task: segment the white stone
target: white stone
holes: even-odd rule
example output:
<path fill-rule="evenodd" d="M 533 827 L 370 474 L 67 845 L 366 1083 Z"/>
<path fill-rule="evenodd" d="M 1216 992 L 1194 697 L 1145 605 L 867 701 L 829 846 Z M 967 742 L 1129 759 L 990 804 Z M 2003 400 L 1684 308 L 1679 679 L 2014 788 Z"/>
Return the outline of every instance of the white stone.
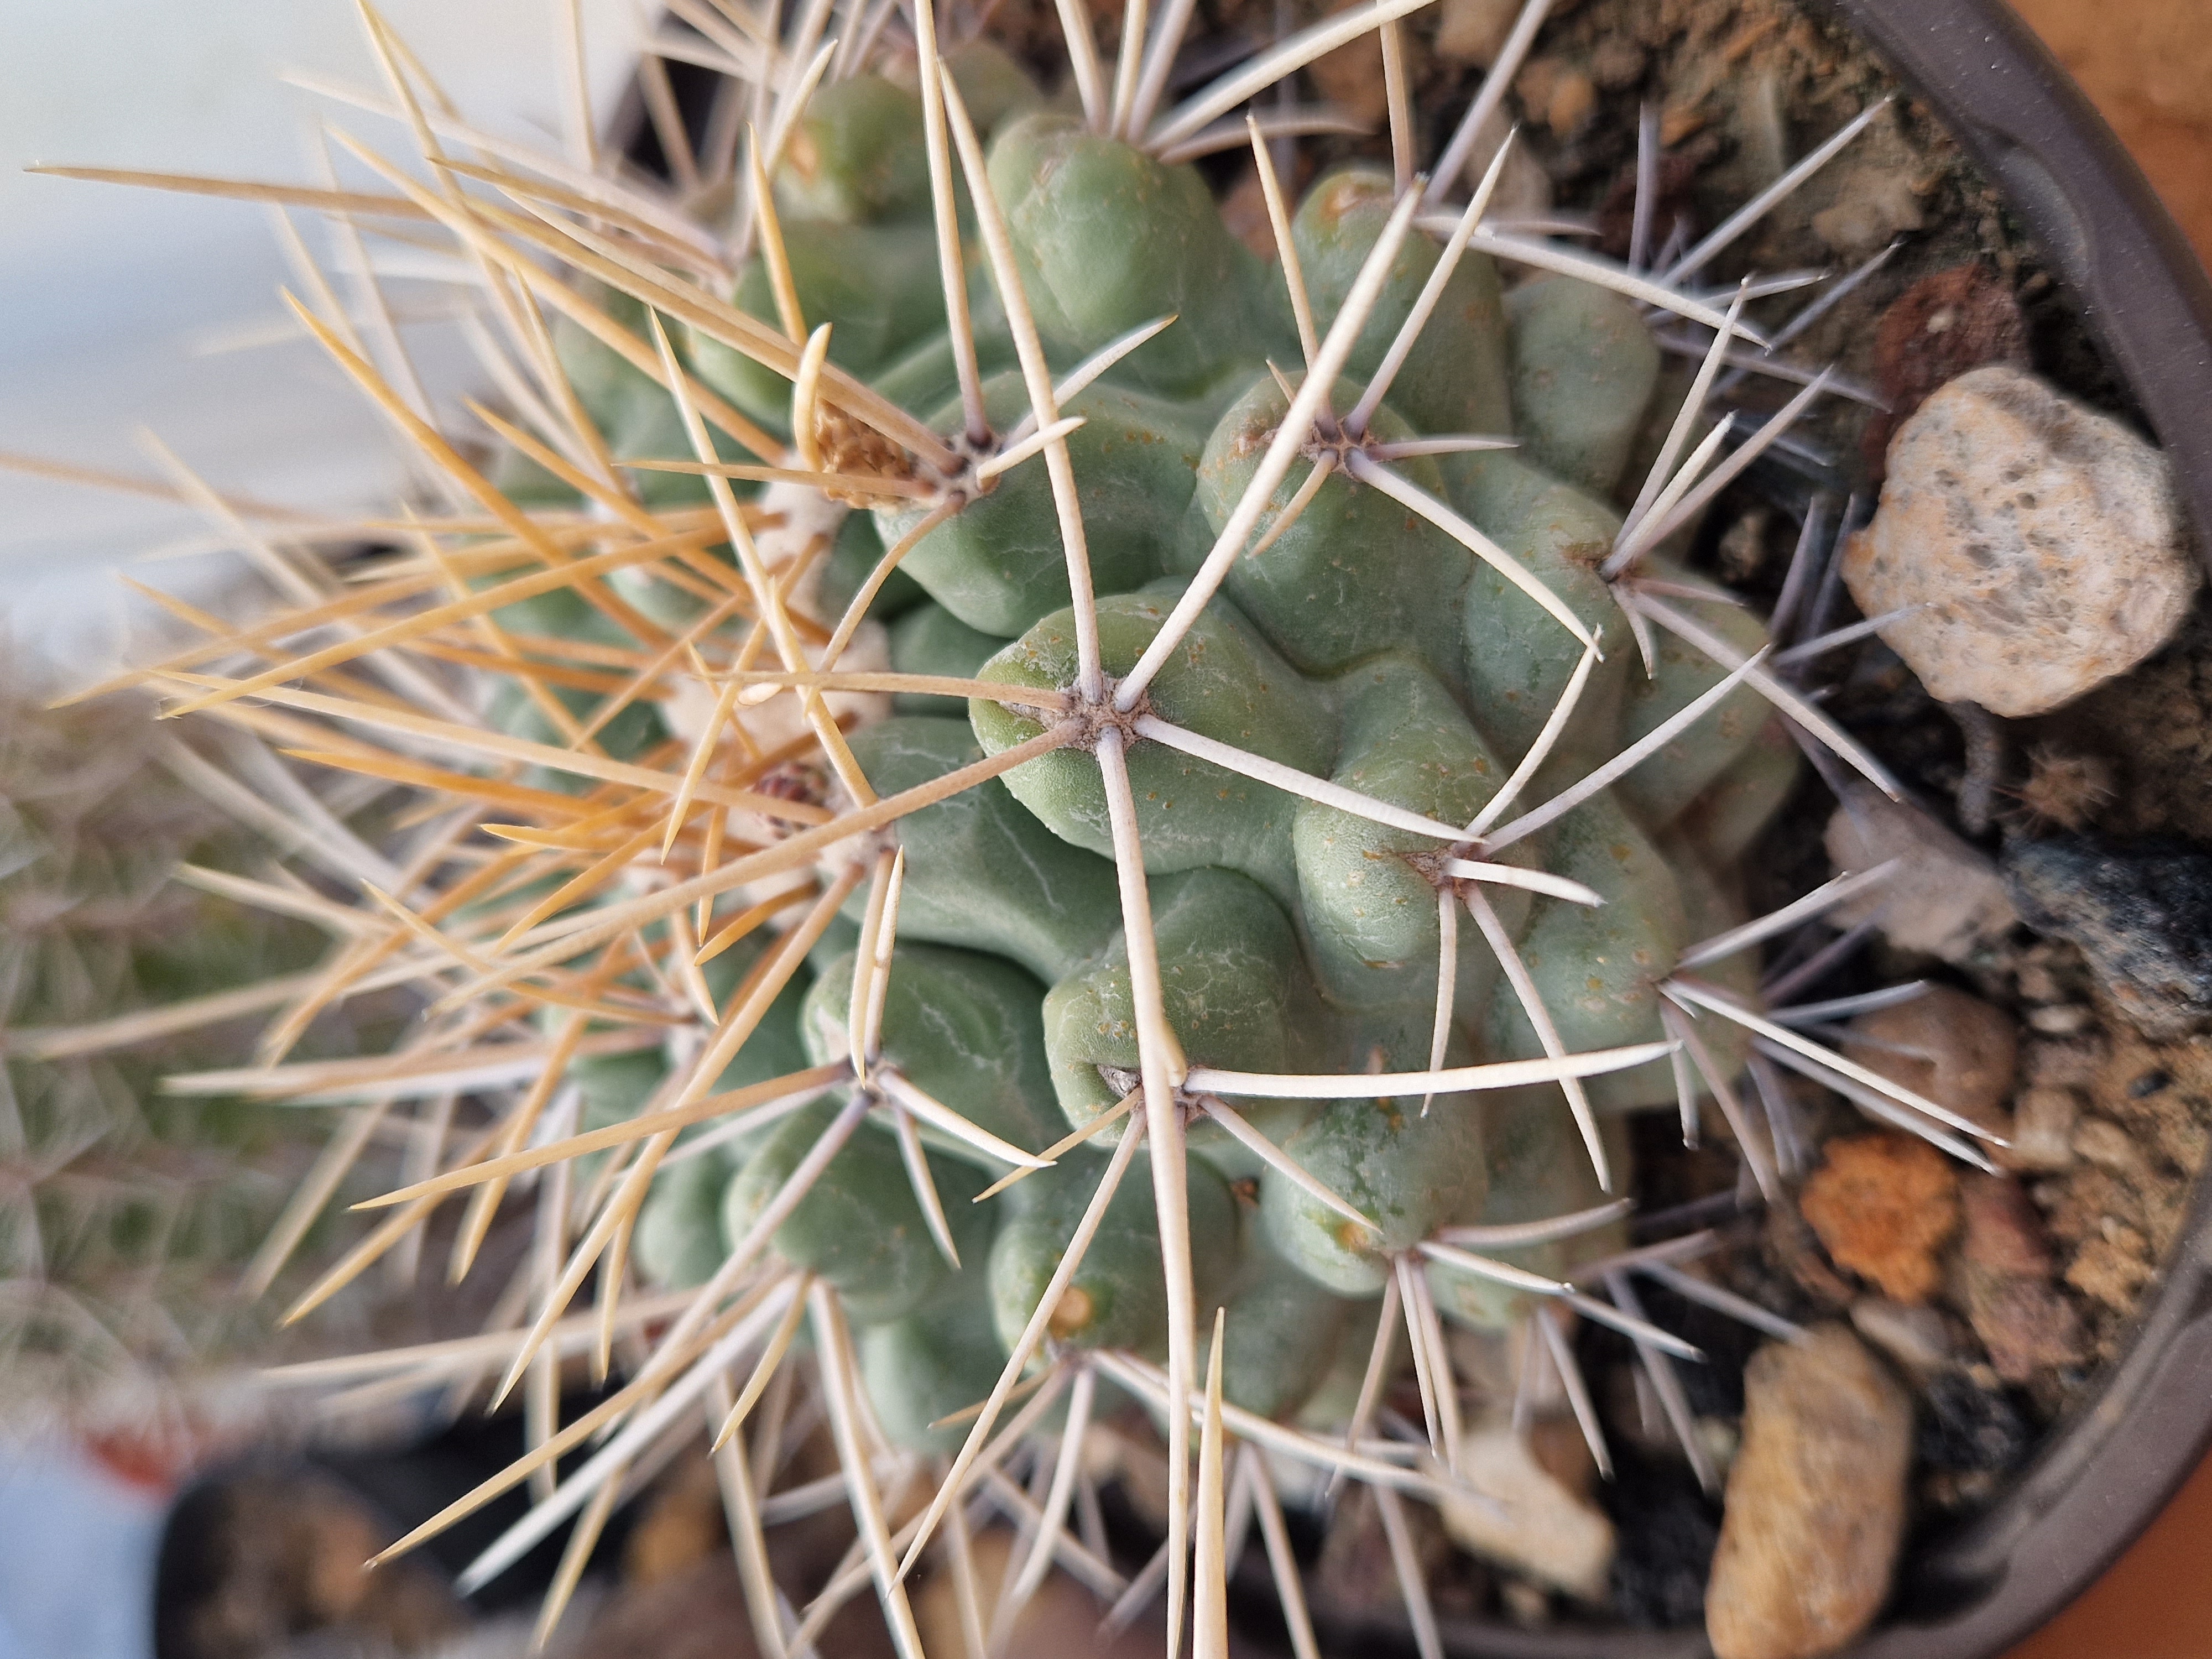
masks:
<path fill-rule="evenodd" d="M 1446 1530 L 1457 1543 L 1472 1553 L 1594 1602 L 1604 1600 L 1616 1541 L 1610 1521 L 1535 1460 L 1526 1442 L 1506 1425 L 1476 1427 L 1461 1440 L 1460 1473 L 1466 1485 L 1491 1501 L 1488 1505 L 1448 1491 L 1441 1511 Z"/>
<path fill-rule="evenodd" d="M 1889 445 L 1887 479 L 1874 522 L 1848 546 L 1843 577 L 1867 617 L 1916 607 L 1879 631 L 1939 701 L 1974 702 L 2004 718 L 2021 718 L 2052 710 L 2142 661 L 2168 640 L 2186 613 L 2200 574 L 2184 538 L 2165 457 L 2118 422 L 2064 398 L 2032 374 L 2002 365 L 1978 369 L 1944 386 L 1900 427 Z"/>

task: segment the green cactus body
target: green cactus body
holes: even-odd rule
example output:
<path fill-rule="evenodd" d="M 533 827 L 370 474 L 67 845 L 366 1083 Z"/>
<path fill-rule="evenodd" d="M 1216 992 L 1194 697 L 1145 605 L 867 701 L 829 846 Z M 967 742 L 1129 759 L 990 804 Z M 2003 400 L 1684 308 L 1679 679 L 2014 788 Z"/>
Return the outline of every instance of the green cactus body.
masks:
<path fill-rule="evenodd" d="M 855 1323 L 875 1324 L 911 1313 L 945 1288 L 954 1271 L 938 1250 L 894 1138 L 865 1125 L 853 1133 L 774 1235 L 775 1248 L 789 1261 L 817 1273 L 837 1290 Z M 762 1144 L 724 1190 L 720 1223 L 726 1240 L 742 1239 L 830 1125 L 838 1107 L 826 1100 L 791 1115 Z M 931 1158 L 932 1173 L 963 1262 L 981 1255 L 988 1244 L 994 1213 L 970 1201 L 985 1183 L 982 1175 L 957 1159 Z"/>
<path fill-rule="evenodd" d="M 1255 366 L 1288 338 L 1288 307 L 1257 258 L 1231 235 L 1196 168 L 1163 163 L 1128 145 L 1091 133 L 1071 117 L 1041 112 L 1016 120 L 998 137 L 990 156 L 989 181 L 1005 209 L 1028 299 L 1047 345 L 1077 356 L 1097 349 L 1132 328 L 1172 313 L 1179 323 L 1126 360 L 1126 374 L 1139 383 L 1183 393 L 1201 391 L 1240 362 Z"/>
<path fill-rule="evenodd" d="M 1100 510 L 1086 520 L 1093 577 L 1103 592 L 1134 590 L 1163 574 L 1162 551 L 1180 532 L 1192 495 L 1194 465 L 1206 440 L 1199 408 L 1129 388 L 1100 385 L 1089 389 L 1060 412 L 1087 422 L 1067 439 L 1071 459 L 1088 514 L 1095 501 Z M 902 565 L 961 622 L 1004 638 L 1023 633 L 1041 617 L 1067 605 L 1070 596 L 1059 520 L 1043 468 L 1030 465 L 1006 477 L 995 489 L 918 543 Z M 1008 425 L 1027 407 L 1019 378 L 1007 375 L 985 386 L 986 404 L 995 422 Z M 923 516 L 916 510 L 879 512 L 880 532 L 887 541 L 901 536 Z"/>
<path fill-rule="evenodd" d="M 1325 773 L 1334 744 L 1335 722 L 1327 697 L 1287 664 L 1226 604 L 1217 602 L 1200 620 L 1151 688 L 1150 704 L 1164 719 L 1309 773 Z M 1284 792 L 1155 744 L 1134 749 L 1129 761 L 1148 870 L 1158 874 L 1218 865 L 1249 874 L 1286 904 L 1295 900 L 1296 880 L 1288 835 L 1295 802 Z M 1112 850 L 1106 804 L 1095 763 L 1086 755 L 1063 750 L 1029 763 L 1007 775 L 1009 790 L 1058 836 L 1102 854 Z M 1073 680 L 1075 646 L 1071 618 L 1063 611 L 1047 617 L 986 665 L 981 678 L 1010 685 L 1058 689 Z M 1159 629 L 1172 599 L 1147 592 L 1099 601 L 1101 647 L 1109 672 L 1127 672 Z M 1014 706 L 976 701 L 970 715 L 987 752 L 997 753 L 1037 734 L 1042 725 Z"/>
<path fill-rule="evenodd" d="M 1408 421 L 1424 432 L 1504 434 L 1512 431 L 1511 374 L 1505 313 L 1497 267 L 1486 256 L 1470 253 L 1456 265 L 1421 337 L 1422 345 L 1392 386 L 1391 403 Z M 1310 191 L 1293 221 L 1292 240 L 1305 275 L 1317 327 L 1326 330 L 1340 309 L 1362 264 L 1395 206 L 1393 182 L 1385 170 L 1355 167 L 1326 176 Z M 1374 373 L 1439 261 L 1440 247 L 1425 237 L 1408 238 L 1388 274 L 1383 293 L 1353 348 L 1348 372 L 1362 379 Z"/>
<path fill-rule="evenodd" d="M 1241 557 L 1231 568 L 1226 592 L 1294 665 L 1309 673 L 1327 673 L 1392 648 L 1411 647 L 1455 685 L 1462 684 L 1457 642 L 1460 600 L 1475 562 L 1465 550 L 1389 497 L 1338 474 L 1324 483 L 1300 518 L 1257 556 Z M 1199 473 L 1198 499 L 1212 531 L 1220 532 L 1287 410 L 1288 400 L 1271 376 L 1257 382 L 1224 414 L 1207 441 Z M 1265 535 L 1303 483 L 1304 468 L 1276 490 L 1261 533 Z M 1431 462 L 1416 458 L 1403 468 L 1414 482 L 1441 495 L 1443 480 Z M 1384 439 L 1412 435 L 1387 410 L 1370 428 Z M 1341 403 L 1352 403 L 1358 389 L 1346 383 L 1338 390 Z"/>
<path fill-rule="evenodd" d="M 1038 1151 L 1059 1137 L 1050 1117 L 1045 1048 L 1036 1012 L 1042 992 L 1034 979 L 1004 960 L 975 952 L 904 945 L 894 954 L 884 1016 L 883 1061 L 990 1133 L 1024 1150 Z M 846 1055 L 854 958 L 848 955 L 827 969 L 815 982 L 801 1016 L 801 1025 L 813 1063 L 823 1064 Z M 926 1127 L 921 1137 L 952 1159 L 973 1158 L 973 1149 Z"/>
<path fill-rule="evenodd" d="M 1506 303 L 1515 368 L 1511 398 L 1525 452 L 1532 460 L 1596 495 L 1609 495 L 1619 483 L 1658 380 L 1662 354 L 1632 303 L 1613 291 L 1570 278 L 1554 277 L 1531 282 L 1516 289 Z"/>
<path fill-rule="evenodd" d="M 1160 1239 L 1146 1153 L 1139 1152 L 1108 1206 L 1102 1223 L 1073 1279 L 1048 1317 L 1052 1337 L 1076 1347 L 1125 1347 L 1147 1353 L 1164 1352 L 1168 1334 Z M 1009 1349 L 1038 1305 L 1099 1183 L 1104 1161 L 1093 1153 L 1076 1153 L 1010 1190 L 1007 1216 L 992 1243 L 989 1267 L 990 1294 L 998 1338 Z M 1227 1184 L 1206 1165 L 1194 1163 L 1188 1172 L 1188 1221 L 1201 1298 L 1208 1295 L 1237 1255 L 1238 1224 Z"/>
<path fill-rule="evenodd" d="M 1337 1101 L 1288 1140 L 1285 1149 L 1297 1164 L 1376 1224 L 1364 1228 L 1286 1181 L 1263 1181 L 1261 1218 L 1274 1249 L 1306 1274 L 1340 1296 L 1360 1297 L 1379 1291 L 1389 1277 L 1389 1256 L 1409 1249 L 1440 1226 L 1480 1205 L 1487 1180 L 1479 1111 L 1466 1097 L 1443 1097 L 1424 1114 L 1419 1099 Z"/>
<path fill-rule="evenodd" d="M 1148 684 L 1123 732 L 1167 1026 L 1191 1066 L 1269 1075 L 1400 1071 L 1541 1057 L 1547 1050 L 1481 927 L 1457 908 L 1452 1000 L 1438 1020 L 1443 860 L 1485 853 L 1296 793 L 1145 735 L 1146 716 L 1437 823 L 1470 824 L 1528 754 L 1579 672 L 1581 696 L 1513 812 L 1578 780 L 1717 684 L 1728 671 L 1661 632 L 1650 674 L 1601 564 L 1620 533 L 1625 465 L 1665 414 L 1657 351 L 1634 307 L 1607 289 L 1547 277 L 1504 295 L 1492 263 L 1469 253 L 1363 434 L 1333 427 L 1291 466 L 1213 599 Z M 989 170 L 1042 343 L 1055 375 L 1140 324 L 1178 320 L 1065 402 L 1066 452 L 1083 512 L 1103 676 L 1129 675 L 1224 528 L 1286 415 L 1300 356 L 1280 282 L 1231 234 L 1201 178 L 1044 108 L 1025 76 L 982 51 L 954 72 L 991 144 Z M 1342 1427 L 1374 1339 L 1375 1298 L 1406 1254 L 1443 1226 L 1539 1223 L 1603 1200 L 1565 1093 L 1550 1085 L 1376 1099 L 1180 1095 L 1198 1307 L 1226 1309 L 1226 1395 L 1265 1417 Z M 1104 782 L 1089 738 L 903 817 L 879 833 L 905 860 L 878 1064 L 1017 1147 L 1036 1152 L 1095 1124 L 1138 1088 L 1138 1024 Z M 934 1246 L 880 1096 L 775 1238 L 775 1249 L 836 1287 L 858 1327 L 862 1377 L 884 1431 L 902 1448 L 947 1452 L 963 1431 L 929 1425 L 987 1395 L 1138 1111 L 978 1206 L 968 1200 L 1005 1169 L 933 1127 L 921 1131 L 964 1266 L 956 1273 Z M 1689 945 L 1741 919 L 1723 878 L 1791 788 L 1798 765 L 1786 732 L 1747 686 L 1620 780 L 1498 857 L 1594 888 L 1596 907 L 1502 883 L 1480 889 L 1570 1053 L 1662 1039 L 1660 983 Z M 1003 700 L 900 691 L 891 716 L 850 732 L 851 755 L 879 798 L 909 791 L 1044 733 L 1076 685 L 1079 653 L 1060 508 L 1042 461 L 990 479 L 913 547 L 873 602 L 895 670 L 1007 687 Z M 917 98 L 892 82 L 858 76 L 818 92 L 775 181 L 805 319 L 831 324 L 831 360 L 946 434 L 966 425 L 935 274 Z M 656 1280 L 691 1285 L 710 1275 L 849 1097 L 849 1084 L 760 1132 L 680 1159 L 658 1180 L 638 1227 L 638 1260 Z M 1057 1345 L 1164 1352 L 1167 1312 L 1149 1147 L 1143 1147 L 1048 1322 Z M 848 1054 L 861 888 L 719 1086 L 731 1088 Z M 1324 177 L 1297 210 L 1292 232 L 1320 327 L 1328 329 L 1392 210 L 1388 176 L 1358 167 Z M 1474 434 L 1516 439 L 1517 450 L 1395 456 L 1391 471 L 1468 520 L 1565 605 L 1601 656 L 1483 555 L 1342 465 L 1344 449 Z M 1328 403 L 1336 422 L 1358 405 L 1442 253 L 1419 232 L 1407 240 Z M 883 498 L 837 525 L 811 601 L 826 628 L 931 501 Z M 580 386 L 611 432 L 689 453 L 652 382 L 589 342 L 563 336 Z M 969 284 L 986 424 L 1003 434 L 1030 413 L 1000 295 L 972 267 Z M 695 334 L 684 345 L 697 373 L 775 431 L 789 419 L 786 380 Z M 1430 1261 L 1423 1269 L 1446 1317 L 1494 1331 L 1526 1315 L 1531 1293 Z M 1604 1113 L 1674 1105 L 1676 1074 L 1665 1059 L 1583 1083 Z M 1495 1255 L 1549 1277 L 1620 1247 L 1618 1226 Z M 1221 1125 L 1219 1104 L 1375 1224 L 1352 1222 Z M 598 1066 L 635 1111 L 663 1074 L 657 1050 Z M 1748 611 L 1678 599 L 1747 655 L 1765 641 Z M 1737 1028 L 1708 1017 L 1693 1024 L 1724 1082 L 1745 1063 Z M 574 603 L 530 631 L 598 640 L 606 619 Z M 1755 1000 L 1755 965 L 1740 956 L 1700 971 Z M 759 260 L 738 279 L 739 306 L 775 318 Z M 1294 524 L 1275 529 L 1317 459 L 1333 466 Z M 641 721 L 606 734 L 636 752 L 665 738 Z M 1611 1115 L 1603 1125 L 1618 1189 L 1628 1142 Z M 1694 583 L 1663 551 L 1640 574 Z"/>
<path fill-rule="evenodd" d="M 1479 1202 L 1456 1219 L 1469 1224 L 1499 1226 L 1538 1221 L 1593 1206 L 1604 1201 L 1578 1130 L 1559 1091 L 1547 1088 L 1502 1091 L 1490 1097 L 1484 1108 L 1488 1181 Z M 1426 1273 L 1440 1310 L 1446 1317 L 1479 1329 L 1507 1331 L 1543 1299 L 1538 1293 L 1441 1263 L 1431 1263 Z M 1554 1279 L 1566 1277 L 1578 1265 L 1626 1248 L 1626 1223 L 1617 1222 L 1568 1237 L 1530 1245 L 1488 1248 L 1479 1253 L 1492 1260 Z M 1627 1138 L 1608 1122 L 1605 1148 L 1618 1186 L 1629 1170 Z"/>
<path fill-rule="evenodd" d="M 1165 1014 L 1185 1053 L 1194 1062 L 1236 1069 L 1302 1068 L 1313 1045 L 1308 1035 L 1318 1010 L 1310 982 L 1300 970 L 1297 938 L 1282 909 L 1257 884 L 1226 871 L 1205 868 L 1164 878 L 1153 884 L 1154 929 L 1163 962 Z M 1043 1008 L 1054 1086 L 1069 1123 L 1079 1128 L 1113 1106 L 1131 1086 L 1139 1060 L 1126 942 L 1118 937 L 1095 960 L 1053 987 Z M 1254 1154 L 1209 1121 L 1192 1124 L 1187 1143 L 1231 1176 L 1257 1175 L 1261 1166 Z M 1271 1139 L 1279 1140 L 1311 1115 L 1305 1102 L 1243 1101 L 1237 1109 Z M 1119 1125 L 1099 1134 L 1100 1144 L 1112 1146 L 1122 1131 Z"/>

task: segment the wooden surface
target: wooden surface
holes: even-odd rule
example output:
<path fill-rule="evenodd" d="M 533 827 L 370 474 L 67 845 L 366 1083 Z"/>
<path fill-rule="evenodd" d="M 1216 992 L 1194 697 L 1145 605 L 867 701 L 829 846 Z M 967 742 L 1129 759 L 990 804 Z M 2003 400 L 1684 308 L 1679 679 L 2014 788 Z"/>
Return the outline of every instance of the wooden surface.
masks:
<path fill-rule="evenodd" d="M 2212 264 L 2212 0 L 2014 0 L 2015 6 L 2071 70 L 2132 151 L 2207 262 Z M 2130 1551 L 2081 1598 L 2007 1659 L 2212 1659 L 2212 1462 L 2206 1462 Z"/>

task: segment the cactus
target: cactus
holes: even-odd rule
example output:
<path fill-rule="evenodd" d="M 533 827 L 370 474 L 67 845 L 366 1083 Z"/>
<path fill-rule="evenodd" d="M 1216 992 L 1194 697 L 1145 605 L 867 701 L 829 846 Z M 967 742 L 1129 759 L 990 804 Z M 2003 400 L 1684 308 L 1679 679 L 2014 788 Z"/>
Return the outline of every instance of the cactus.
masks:
<path fill-rule="evenodd" d="M 1263 84 L 1412 10 L 1394 0 L 1317 24 L 1171 111 L 1159 99 L 1188 9 L 1128 45 L 1112 82 L 1080 44 L 1073 109 L 980 46 L 940 57 L 927 3 L 903 81 L 841 49 L 826 78 L 770 87 L 762 151 L 677 208 L 605 180 L 588 202 L 503 172 L 535 219 L 396 185 L 434 221 L 492 246 L 552 255 L 598 287 L 532 286 L 574 405 L 547 431 L 511 427 L 489 475 L 436 449 L 480 514 L 424 523 L 441 557 L 398 556 L 337 616 L 349 637 L 180 687 L 179 712 L 271 707 L 317 762 L 465 800 L 487 833 L 431 857 L 374 933 L 430 983 L 447 1046 L 488 1064 L 501 1020 L 537 1012 L 536 1073 L 498 1093 L 460 1160 L 379 1200 L 397 1209 L 301 1310 L 459 1194 L 481 1221 L 512 1182 L 539 1182 L 543 1261 L 495 1401 L 563 1351 L 656 1321 L 650 1358 L 589 1425 L 535 1425 L 540 1461 L 625 1413 L 629 1424 L 478 1564 L 480 1579 L 582 1505 L 569 1564 L 588 1553 L 623 1474 L 678 1406 L 707 1398 L 727 1436 L 745 1434 L 779 1367 L 808 1366 L 839 1443 L 867 1571 L 899 1642 L 914 1650 L 902 1570 L 939 1546 L 963 1573 L 964 1506 L 1009 1458 L 1035 1459 L 1045 1485 L 1014 1595 L 1035 1589 L 1083 1477 L 1071 1447 L 1121 1399 L 1154 1416 L 1168 1443 L 1170 1620 L 1196 1605 L 1200 1651 L 1219 1652 L 1223 1435 L 1400 1494 L 1431 1495 L 1456 1478 L 1458 1401 L 1446 1324 L 1497 1333 L 1567 1309 L 1628 1331 L 1650 1356 L 1692 1352 L 1592 1284 L 1621 1263 L 1631 1112 L 1716 1106 L 1763 1183 L 1772 1162 L 1741 1084 L 1753 1040 L 1971 1154 L 1939 1112 L 1759 1012 L 1755 945 L 1780 923 L 1743 914 L 1730 872 L 1796 775 L 1782 717 L 1888 787 L 1872 761 L 1763 662 L 1766 630 L 1676 562 L 1682 532 L 1822 389 L 1795 400 L 1721 463 L 1705 406 L 1742 316 L 1666 280 L 1484 227 L 1497 162 L 1459 208 L 1460 179 L 1357 165 L 1322 176 L 1292 213 L 1254 127 L 1277 257 L 1249 252 L 1188 158 Z M 493 682 L 474 723 L 367 696 L 349 664 L 416 660 L 421 646 Z M 1367 1455 L 1381 1383 L 1411 1356 L 1430 1438 L 1418 1465 Z M 1686 398 L 1663 397 L 1649 311 L 1706 329 L 1713 343 Z M 872 1425 L 935 1494 L 895 1532 L 866 1449 Z M 765 1648 L 786 1645 L 757 1562 L 757 1495 L 736 1474 L 731 1506 Z M 308 318 L 343 365 L 389 406 L 405 402 L 327 320 Z M 596 1335 L 562 1318 L 594 1269 L 604 1286 Z M 1504 293 L 1501 253 L 1553 273 Z"/>
<path fill-rule="evenodd" d="M 161 1089 L 164 1073 L 243 1059 L 234 1032 L 204 1032 L 178 1013 L 310 963 L 312 931 L 225 890 L 253 848 L 203 781 L 213 767 L 200 753 L 158 733 L 141 698 L 50 709 L 24 685 L 0 687 L 0 1291 L 9 1311 L 0 1323 L 0 1426 L 19 1437 L 53 1430 L 135 1436 L 155 1445 L 238 1408 L 221 1398 L 233 1374 L 267 1346 L 267 1308 L 239 1293 L 240 1269 L 280 1216 L 287 1188 L 313 1161 L 322 1127 L 226 1091 L 173 1092 Z"/>

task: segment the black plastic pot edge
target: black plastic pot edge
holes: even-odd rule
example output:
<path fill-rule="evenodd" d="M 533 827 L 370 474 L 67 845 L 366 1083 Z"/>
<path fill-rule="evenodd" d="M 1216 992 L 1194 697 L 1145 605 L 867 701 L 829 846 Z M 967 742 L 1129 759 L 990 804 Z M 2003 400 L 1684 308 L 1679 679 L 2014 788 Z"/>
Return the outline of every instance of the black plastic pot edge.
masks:
<path fill-rule="evenodd" d="M 2077 85 L 2003 0 L 1800 0 L 1808 10 L 1850 27 L 1926 102 L 2009 202 L 2058 278 L 2072 290 L 2099 344 L 2118 368 L 2167 456 L 2202 557 L 2212 566 L 2212 280 L 2124 148 Z M 2212 1444 L 2212 1171 L 2198 1177 L 2185 1224 L 2129 1331 L 2121 1358 L 1996 1504 L 1901 1562 L 1893 1603 L 1878 1626 L 1835 1659 L 1992 1659 L 2045 1623 L 2095 1582 L 2155 1518 Z M 1445 1631 L 1449 1652 L 1486 1659 L 1708 1659 L 1703 1631 L 1648 1632 L 1558 1627 L 1523 1632 L 1487 1623 Z M 1401 1648 L 1405 1632 L 1345 1628 L 1331 1633 L 1358 1652 Z"/>

